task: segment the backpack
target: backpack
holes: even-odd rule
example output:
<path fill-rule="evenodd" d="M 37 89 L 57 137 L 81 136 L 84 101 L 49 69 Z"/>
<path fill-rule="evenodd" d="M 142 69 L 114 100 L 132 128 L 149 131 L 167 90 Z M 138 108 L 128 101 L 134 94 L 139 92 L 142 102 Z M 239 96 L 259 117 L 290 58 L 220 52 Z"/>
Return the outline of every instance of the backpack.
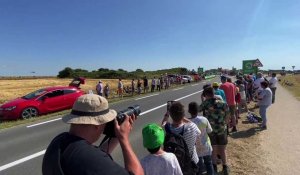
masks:
<path fill-rule="evenodd" d="M 182 130 L 179 134 L 172 133 L 170 127 L 170 123 L 167 123 L 165 126 L 166 136 L 165 135 L 164 147 L 164 151 L 174 153 L 177 158 L 178 161 L 182 171 L 183 175 L 194 175 L 197 171 L 197 165 L 193 162 L 191 157 L 189 151 L 188 147 L 183 137 L 183 136 L 185 125 L 183 125 Z"/>

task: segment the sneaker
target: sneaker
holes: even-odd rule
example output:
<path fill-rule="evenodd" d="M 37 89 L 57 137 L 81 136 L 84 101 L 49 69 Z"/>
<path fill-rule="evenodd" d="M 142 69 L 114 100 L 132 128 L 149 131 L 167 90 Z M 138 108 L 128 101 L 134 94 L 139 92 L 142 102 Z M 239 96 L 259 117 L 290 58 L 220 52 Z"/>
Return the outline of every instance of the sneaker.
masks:
<path fill-rule="evenodd" d="M 237 132 L 237 128 L 235 127 L 234 126 L 231 132 Z"/>
<path fill-rule="evenodd" d="M 228 166 L 227 165 L 223 165 L 223 175 L 229 175 L 229 173 L 230 171 Z"/>

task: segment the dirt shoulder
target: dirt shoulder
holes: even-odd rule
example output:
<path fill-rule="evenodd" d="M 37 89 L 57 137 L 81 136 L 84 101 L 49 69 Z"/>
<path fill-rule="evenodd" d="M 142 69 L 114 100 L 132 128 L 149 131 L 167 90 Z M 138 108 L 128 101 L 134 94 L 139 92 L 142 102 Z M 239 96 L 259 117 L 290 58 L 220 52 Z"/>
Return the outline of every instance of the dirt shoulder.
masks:
<path fill-rule="evenodd" d="M 276 96 L 276 101 L 274 105 L 272 105 L 268 112 L 268 129 L 262 136 L 262 151 L 267 155 L 267 161 L 263 164 L 267 167 L 272 171 L 265 174 L 288 175 L 300 174 L 300 165 L 299 167 L 300 159 L 300 132 L 300 102 L 283 87 L 279 86 Z"/>
<path fill-rule="evenodd" d="M 276 102 L 267 110 L 268 124 L 268 130 L 261 130 L 258 126 L 258 124 L 254 124 L 248 123 L 244 113 L 238 125 L 239 132 L 231 135 L 229 139 L 228 152 L 228 161 L 231 168 L 231 175 L 294 175 L 300 173 L 300 165 L 299 167 L 300 159 L 300 133 L 299 135 L 300 127 L 300 102 L 283 87 L 279 86 L 276 93 Z M 257 114 L 257 109 L 253 109 Z M 253 107 L 253 104 L 249 105 Z"/>

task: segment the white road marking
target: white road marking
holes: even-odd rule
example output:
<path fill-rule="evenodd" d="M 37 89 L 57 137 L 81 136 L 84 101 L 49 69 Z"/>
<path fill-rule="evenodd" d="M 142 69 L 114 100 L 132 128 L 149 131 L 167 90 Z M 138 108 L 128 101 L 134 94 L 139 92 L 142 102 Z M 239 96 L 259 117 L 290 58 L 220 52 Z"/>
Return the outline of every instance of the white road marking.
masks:
<path fill-rule="evenodd" d="M 183 87 L 181 88 L 174 89 L 171 91 L 175 91 L 183 89 Z"/>
<path fill-rule="evenodd" d="M 163 104 L 154 108 L 151 109 L 143 112 L 139 114 L 141 115 L 139 116 L 146 114 L 155 110 L 163 107 L 167 105 L 167 103 L 166 103 L 164 104 Z M 199 93 L 200 93 L 204 90 L 200 90 L 200 91 L 195 92 L 191 94 L 185 96 L 177 99 L 174 101 L 179 101 L 186 98 L 196 94 Z"/>
<path fill-rule="evenodd" d="M 22 163 L 32 159 L 38 157 L 42 155 L 44 155 L 46 150 L 43 150 L 41 151 L 31 155 L 15 161 L 7 164 L 0 167 L 0 172 L 7 169 Z"/>
<path fill-rule="evenodd" d="M 137 100 L 138 100 L 150 97 L 155 96 L 160 94 L 157 94 L 159 93 L 155 94 L 143 97 L 139 98 L 134 99 Z"/>
<path fill-rule="evenodd" d="M 0 167 L 0 172 L 7 169 L 17 165 L 25 162 L 35 158 L 41 156 L 45 154 L 46 150 L 42 150 L 42 151 L 36 153 L 20 159 L 13 162 L 7 164 Z M 141 113 L 140 116 L 143 115 L 144 115 L 158 109 L 163 107 L 167 105 L 167 103 L 163 104 L 154 108 L 148 110 Z M 200 91 L 195 92 L 191 94 L 185 96 L 177 99 L 174 101 L 179 101 L 186 98 L 201 92 L 204 90 L 200 90 Z M 48 122 L 53 122 L 53 120 L 51 120 L 46 122 L 40 123 L 38 124 L 50 123 Z M 54 121 L 58 120 L 62 118 L 57 118 L 59 119 L 54 119 Z M 33 125 L 29 126 L 32 127 L 33 127 Z M 37 126 L 37 124 L 34 125 Z"/>
<path fill-rule="evenodd" d="M 185 96 L 177 99 L 174 101 L 179 101 L 186 98 L 196 94 L 199 93 L 200 93 L 204 90 L 200 90 L 200 91 L 195 92 L 191 94 Z"/>
<path fill-rule="evenodd" d="M 33 127 L 44 124 L 52 122 L 59 120 L 61 120 L 61 118 L 56 118 L 58 119 L 55 119 L 43 122 L 31 125 L 25 127 L 29 128 Z"/>

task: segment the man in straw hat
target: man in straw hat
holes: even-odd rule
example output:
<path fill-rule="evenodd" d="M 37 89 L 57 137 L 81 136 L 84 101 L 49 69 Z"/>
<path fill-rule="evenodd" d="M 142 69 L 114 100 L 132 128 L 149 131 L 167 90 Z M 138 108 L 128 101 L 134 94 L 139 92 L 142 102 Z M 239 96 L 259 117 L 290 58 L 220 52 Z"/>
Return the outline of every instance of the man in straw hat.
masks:
<path fill-rule="evenodd" d="M 93 94 L 87 94 L 78 98 L 73 107 L 72 112 L 62 118 L 63 122 L 70 124 L 70 130 L 59 135 L 54 138 L 48 147 L 43 160 L 42 171 L 44 175 L 58 175 L 62 174 L 83 175 L 95 174 L 108 175 L 129 175 L 127 174 L 143 175 L 143 169 L 136 156 L 129 141 L 129 134 L 136 116 L 126 117 L 125 121 L 120 126 L 115 119 L 117 112 L 109 108 L 107 100 L 103 97 Z M 98 147 L 93 145 L 100 137 L 104 130 L 106 123 L 115 120 L 115 131 L 116 137 Z M 111 153 L 118 143 L 119 142 L 123 153 L 125 168 L 122 167 L 113 161 L 109 154 Z"/>

